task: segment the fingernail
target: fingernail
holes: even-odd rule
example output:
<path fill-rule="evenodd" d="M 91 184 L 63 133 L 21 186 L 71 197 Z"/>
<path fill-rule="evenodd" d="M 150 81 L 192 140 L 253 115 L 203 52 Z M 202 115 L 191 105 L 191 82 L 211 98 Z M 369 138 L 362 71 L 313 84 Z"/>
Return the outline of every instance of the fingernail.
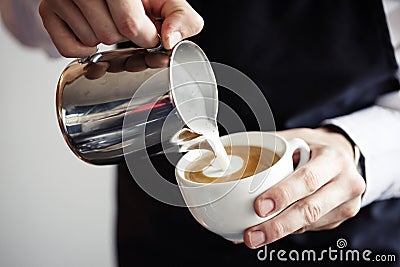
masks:
<path fill-rule="evenodd" d="M 255 248 L 256 248 L 261 245 L 265 242 L 265 236 L 263 232 L 261 231 L 252 231 L 254 232 L 250 232 L 250 242 L 252 247 Z"/>
<path fill-rule="evenodd" d="M 259 203 L 259 207 L 260 215 L 263 217 L 267 216 L 267 214 L 271 212 L 274 208 L 274 202 L 270 199 L 262 199 Z"/>
<path fill-rule="evenodd" d="M 173 32 L 169 34 L 167 40 L 169 48 L 171 48 L 172 49 L 178 42 L 182 40 L 182 36 L 180 32 Z"/>

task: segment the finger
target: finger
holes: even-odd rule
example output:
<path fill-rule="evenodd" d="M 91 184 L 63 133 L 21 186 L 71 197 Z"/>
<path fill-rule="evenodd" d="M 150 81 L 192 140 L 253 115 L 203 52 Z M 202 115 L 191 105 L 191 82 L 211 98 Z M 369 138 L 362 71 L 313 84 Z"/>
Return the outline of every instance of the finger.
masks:
<path fill-rule="evenodd" d="M 343 203 L 349 200 L 353 197 L 350 193 L 352 189 L 348 188 L 348 184 L 343 183 L 343 179 L 336 179 L 328 183 L 313 194 L 305 198 L 298 201 L 289 207 L 274 218 L 254 227 L 247 229 L 244 235 L 245 242 L 249 247 L 254 248 L 273 242 L 302 228 L 317 222 L 320 218 L 334 209 Z"/>
<path fill-rule="evenodd" d="M 187 38 L 197 34 L 201 31 L 204 25 L 204 22 L 202 18 L 186 1 L 182 0 L 173 0 L 171 1 L 160 1 L 165 3 L 158 9 L 157 7 L 152 8 L 157 12 L 158 10 L 161 16 L 164 20 L 162 26 L 161 33 L 163 44 L 166 49 L 171 49 L 180 41 L 185 38 Z"/>
<path fill-rule="evenodd" d="M 278 211 L 288 206 L 296 201 L 305 197 L 313 193 L 337 175 L 341 170 L 341 166 L 342 166 L 333 150 L 328 149 L 324 147 L 310 145 L 311 151 L 311 158 L 309 162 L 289 176 L 259 196 L 254 203 L 254 207 L 257 214 L 262 217 L 265 217 Z"/>
<path fill-rule="evenodd" d="M 309 226 L 305 226 L 304 231 L 315 231 L 332 229 L 337 226 L 342 222 L 346 220 L 355 216 L 359 212 L 361 205 L 361 197 L 357 197 L 350 200 L 337 207 L 327 214 L 323 216 L 317 221 Z"/>
<path fill-rule="evenodd" d="M 156 31 L 159 33 L 161 33 L 161 29 L 163 20 L 161 19 L 157 19 L 153 17 L 149 17 L 152 22 L 155 26 L 156 27 Z"/>
<path fill-rule="evenodd" d="M 56 47 L 62 56 L 67 57 L 85 57 L 96 52 L 96 47 L 89 47 L 83 44 L 77 40 L 75 35 L 71 31 L 69 27 L 54 13 L 49 10 L 46 6 L 46 2 L 42 2 L 40 9 L 40 15 L 42 16 L 43 24 L 47 31 L 48 31 L 51 38 Z"/>
<path fill-rule="evenodd" d="M 143 6 L 141 0 L 106 0 L 113 20 L 118 30 L 122 35 L 130 40 L 139 46 L 146 48 L 155 47 L 159 41 L 157 35 L 157 31 L 155 26 L 150 19 L 146 14 Z"/>
<path fill-rule="evenodd" d="M 50 3 L 52 3 L 52 7 L 58 17 L 62 19 L 69 27 L 75 35 L 83 44 L 87 46 L 92 47 L 96 46 L 99 42 L 95 34 L 85 18 L 77 6 L 73 2 L 69 1 L 54 1 Z"/>
<path fill-rule="evenodd" d="M 145 58 L 146 64 L 149 68 L 163 68 L 168 67 L 168 66 L 170 62 L 170 57 L 168 54 L 162 53 L 148 53 L 150 54 L 146 54 Z"/>
<path fill-rule="evenodd" d="M 301 228 L 292 233 L 293 234 L 301 234 L 307 231 L 314 231 L 329 230 L 337 228 L 340 224 L 341 224 L 346 220 L 341 220 L 343 221 L 336 222 L 326 225 L 322 228 L 312 229 L 306 229 L 306 227 Z"/>
<path fill-rule="evenodd" d="M 98 79 L 105 75 L 109 67 L 109 63 L 105 62 L 99 62 L 95 63 L 90 63 L 86 66 L 85 67 L 85 77 L 90 80 L 93 80 Z"/>
<path fill-rule="evenodd" d="M 126 61 L 130 58 L 125 56 L 126 57 L 119 57 L 114 59 L 108 62 L 110 64 L 107 71 L 111 73 L 117 73 L 125 71 L 125 67 Z"/>
<path fill-rule="evenodd" d="M 120 42 L 129 41 L 121 35 L 117 29 L 112 18 L 109 10 L 106 4 L 103 0 L 94 1 L 80 0 L 74 0 L 75 4 L 79 7 L 83 14 L 93 30 L 98 40 L 102 43 L 108 45 L 112 45 Z"/>
<path fill-rule="evenodd" d="M 129 72 L 138 72 L 147 69 L 147 65 L 145 59 L 145 54 L 143 53 L 137 53 L 139 54 L 135 54 L 129 57 L 125 63 L 125 70 Z"/>

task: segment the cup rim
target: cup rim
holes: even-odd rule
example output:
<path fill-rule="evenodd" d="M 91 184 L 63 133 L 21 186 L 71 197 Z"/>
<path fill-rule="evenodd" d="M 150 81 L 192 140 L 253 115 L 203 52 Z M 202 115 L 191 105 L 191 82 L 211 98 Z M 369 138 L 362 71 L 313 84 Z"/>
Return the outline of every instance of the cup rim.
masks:
<path fill-rule="evenodd" d="M 177 180 L 181 180 L 188 184 L 195 186 L 206 186 L 211 184 L 216 185 L 229 185 L 233 183 L 238 183 L 238 182 L 247 180 L 250 178 L 254 177 L 254 175 L 248 176 L 248 177 L 230 181 L 218 183 L 219 182 L 205 183 L 196 182 L 186 179 L 184 176 L 184 168 L 178 168 L 182 161 L 185 156 L 189 155 L 187 154 L 196 152 L 196 150 L 188 152 L 180 158 L 175 168 L 175 175 Z M 243 132 L 238 132 L 222 136 L 219 138 L 223 138 L 228 136 L 232 136 L 253 134 L 268 135 L 281 140 L 284 146 L 283 153 L 278 161 L 274 164 L 261 172 L 256 174 L 257 175 L 269 171 L 281 162 L 282 158 L 286 155 L 286 152 L 288 148 L 288 143 L 286 139 L 276 134 L 276 132 L 258 131 L 247 131 Z M 275 144 L 275 148 L 273 152 L 276 153 L 276 142 Z M 179 187 L 182 186 L 178 183 Z"/>

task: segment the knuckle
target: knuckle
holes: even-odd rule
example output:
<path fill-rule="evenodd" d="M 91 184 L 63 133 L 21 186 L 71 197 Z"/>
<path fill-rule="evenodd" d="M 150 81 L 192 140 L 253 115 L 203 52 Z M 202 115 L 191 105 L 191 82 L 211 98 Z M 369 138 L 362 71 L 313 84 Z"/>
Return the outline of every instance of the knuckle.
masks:
<path fill-rule="evenodd" d="M 359 175 L 356 175 L 357 179 L 354 179 L 354 180 L 351 185 L 351 196 L 353 197 L 357 197 L 362 195 L 365 190 L 366 187 L 364 179 Z"/>
<path fill-rule="evenodd" d="M 335 152 L 335 157 L 336 155 L 337 159 L 340 159 L 342 163 L 348 162 L 352 163 L 354 161 L 351 154 L 344 148 L 341 147 L 334 150 Z"/>
<path fill-rule="evenodd" d="M 38 8 L 38 12 L 41 18 L 44 19 L 48 17 L 53 12 L 48 1 L 42 1 L 39 6 Z"/>
<path fill-rule="evenodd" d="M 59 10 L 62 9 L 62 8 L 65 3 L 65 1 L 61 0 L 54 0 L 50 1 L 49 0 L 45 1 L 45 4 L 51 9 L 55 10 L 55 9 Z"/>
<path fill-rule="evenodd" d="M 112 45 L 118 43 L 121 39 L 119 34 L 112 32 L 105 32 L 101 34 L 100 39 L 103 44 L 108 45 Z"/>
<path fill-rule="evenodd" d="M 73 53 L 67 49 L 63 49 L 59 48 L 58 50 L 61 55 L 66 58 L 71 58 L 75 57 L 74 54 L 75 53 Z"/>
<path fill-rule="evenodd" d="M 337 159 L 338 157 L 338 150 L 326 145 L 323 145 L 320 150 L 321 156 L 323 156 L 328 159 Z"/>
<path fill-rule="evenodd" d="M 79 51 L 72 46 L 59 46 L 57 48 L 59 52 L 63 57 L 70 58 L 79 57 Z"/>
<path fill-rule="evenodd" d="M 298 204 L 299 207 L 302 211 L 305 223 L 307 224 L 305 225 L 310 225 L 318 221 L 318 220 L 321 216 L 321 207 L 316 202 L 312 202 L 311 201 L 307 202 Z"/>
<path fill-rule="evenodd" d="M 64 57 L 67 58 L 73 58 L 78 57 L 77 54 L 72 51 L 65 49 L 62 50 L 58 52 Z"/>
<path fill-rule="evenodd" d="M 343 165 L 348 163 L 349 162 L 353 162 L 353 160 L 351 156 L 347 150 L 345 148 L 337 146 L 333 147 L 328 146 L 324 146 L 322 149 L 321 154 L 327 158 L 328 159 L 334 160 L 336 162 Z"/>
<path fill-rule="evenodd" d="M 292 197 L 292 193 L 290 191 L 289 187 L 285 186 L 280 186 L 275 189 L 274 195 L 272 198 L 277 200 L 276 203 L 276 205 L 282 206 L 286 206 L 290 204 L 291 202 Z"/>
<path fill-rule="evenodd" d="M 184 22 L 179 23 L 178 25 L 176 21 L 168 20 L 164 22 L 163 23 L 163 28 L 171 30 L 178 30 L 182 33 L 184 37 L 189 37 L 197 34 L 203 29 L 204 25 L 204 20 L 198 13 L 193 10 L 189 11 L 183 9 L 181 10 L 177 10 L 175 14 L 179 14 L 182 18 Z"/>
<path fill-rule="evenodd" d="M 62 56 L 67 58 L 74 57 L 74 53 L 73 49 L 69 48 L 71 47 L 60 46 L 58 47 L 57 48 L 59 52 Z"/>
<path fill-rule="evenodd" d="M 358 205 L 346 205 L 348 206 L 344 206 L 341 210 L 341 214 L 342 218 L 351 218 L 353 217 L 359 212 L 360 208 Z"/>
<path fill-rule="evenodd" d="M 87 36 L 84 36 L 81 40 L 81 41 L 85 46 L 92 47 L 96 46 L 98 43 L 98 41 L 96 37 L 94 36 L 90 36 L 91 35 Z"/>
<path fill-rule="evenodd" d="M 279 239 L 285 236 L 285 229 L 283 225 L 283 224 L 278 221 L 271 221 L 270 230 L 268 231 L 269 235 L 267 233 L 267 237 L 270 237 L 271 241 Z"/>
<path fill-rule="evenodd" d="M 74 3 L 80 7 L 86 7 L 90 6 L 92 7 L 96 5 L 97 4 L 96 1 L 90 0 L 74 0 Z"/>
<path fill-rule="evenodd" d="M 301 172 L 300 174 L 302 178 L 306 189 L 308 193 L 312 193 L 313 192 L 319 188 L 319 179 L 317 173 L 312 169 L 308 167 L 305 167 L 301 169 L 300 168 Z"/>
<path fill-rule="evenodd" d="M 121 34 L 128 37 L 133 38 L 137 37 L 142 26 L 142 20 L 133 18 L 134 17 L 126 16 L 122 18 L 118 25 L 118 28 Z"/>
<path fill-rule="evenodd" d="M 194 34 L 196 34 L 198 33 L 203 29 L 204 25 L 204 20 L 200 15 L 196 13 L 196 14 L 193 18 L 193 23 L 192 30 Z"/>

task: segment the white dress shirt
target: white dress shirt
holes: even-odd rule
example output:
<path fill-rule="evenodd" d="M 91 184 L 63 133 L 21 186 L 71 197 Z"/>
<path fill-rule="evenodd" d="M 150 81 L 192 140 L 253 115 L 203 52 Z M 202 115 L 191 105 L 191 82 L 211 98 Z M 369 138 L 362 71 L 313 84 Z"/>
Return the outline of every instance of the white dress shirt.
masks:
<path fill-rule="evenodd" d="M 322 123 L 327 124 L 333 124 L 345 131 L 358 147 L 365 160 L 365 168 L 366 190 L 362 199 L 362 207 L 372 202 L 392 198 L 400 198 L 400 91 L 396 91 L 382 96 L 376 101 L 375 105 L 348 115 L 327 120 Z M 396 55 L 398 63 L 400 60 L 400 1 L 392 1 L 388 0 L 383 2 L 384 4 L 389 30 Z M 400 71 L 398 76 L 400 79 Z"/>
<path fill-rule="evenodd" d="M 334 124 L 344 130 L 357 145 L 365 159 L 365 168 L 366 190 L 362 199 L 362 205 L 364 206 L 374 201 L 387 199 L 395 197 L 400 197 L 400 92 L 398 91 L 383 96 L 377 101 L 375 105 L 348 115 L 324 121 L 324 123 Z"/>

